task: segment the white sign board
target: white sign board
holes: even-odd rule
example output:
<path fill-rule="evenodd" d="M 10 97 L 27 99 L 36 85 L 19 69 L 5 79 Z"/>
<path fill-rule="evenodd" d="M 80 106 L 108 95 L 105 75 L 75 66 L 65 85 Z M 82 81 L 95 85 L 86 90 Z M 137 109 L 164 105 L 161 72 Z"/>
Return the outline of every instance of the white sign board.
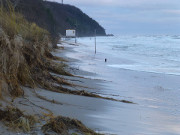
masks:
<path fill-rule="evenodd" d="M 74 30 L 66 30 L 66 37 L 75 37 L 76 35 L 76 31 Z"/>

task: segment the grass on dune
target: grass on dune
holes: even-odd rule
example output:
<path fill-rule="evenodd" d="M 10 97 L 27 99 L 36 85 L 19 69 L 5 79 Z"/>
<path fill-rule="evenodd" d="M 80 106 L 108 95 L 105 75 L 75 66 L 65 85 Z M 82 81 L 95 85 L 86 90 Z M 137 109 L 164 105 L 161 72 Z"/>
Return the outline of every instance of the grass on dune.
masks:
<path fill-rule="evenodd" d="M 15 35 L 19 35 L 26 39 L 34 41 L 39 41 L 43 39 L 45 35 L 47 35 L 49 34 L 48 31 L 41 28 L 34 23 L 30 23 L 20 14 L 14 11 L 13 4 L 8 0 L 6 0 L 6 3 L 3 3 L 3 0 L 1 0 L 0 15 L 0 25 L 7 34 L 8 35 L 12 37 Z"/>
<path fill-rule="evenodd" d="M 39 86 L 44 87 L 45 81 L 49 87 L 53 87 L 51 85 L 52 81 L 56 81 L 49 72 L 53 72 L 57 73 L 71 75 L 64 71 L 62 64 L 55 63 L 51 60 L 56 58 L 49 52 L 52 48 L 51 36 L 47 30 L 41 28 L 34 23 L 29 22 L 19 13 L 14 11 L 13 4 L 8 0 L 0 0 L 1 4 L 0 11 L 0 77 L 1 75 L 0 84 L 1 88 L 0 89 L 0 97 L 3 93 L 8 94 L 11 96 L 18 96 L 23 95 L 23 91 L 21 85 L 30 87 L 34 88 L 35 86 Z"/>
<path fill-rule="evenodd" d="M 48 52 L 49 43 L 50 43 L 49 39 L 50 35 L 49 35 L 48 31 L 45 30 L 36 25 L 35 23 L 31 23 L 26 20 L 23 16 L 14 10 L 13 5 L 9 0 L 3 1 L 5 0 L 1 0 L 0 15 L 0 74 L 1 78 L 0 83 L 1 86 L 0 91 L 1 96 L 2 96 L 2 92 L 5 91 L 5 93 L 9 93 L 12 95 L 16 96 L 21 95 L 23 94 L 23 90 L 21 89 L 20 84 L 23 85 L 27 85 L 33 87 L 34 85 L 34 80 L 33 76 L 32 69 L 37 68 L 38 68 L 44 64 L 42 60 L 42 59 L 46 52 Z"/>

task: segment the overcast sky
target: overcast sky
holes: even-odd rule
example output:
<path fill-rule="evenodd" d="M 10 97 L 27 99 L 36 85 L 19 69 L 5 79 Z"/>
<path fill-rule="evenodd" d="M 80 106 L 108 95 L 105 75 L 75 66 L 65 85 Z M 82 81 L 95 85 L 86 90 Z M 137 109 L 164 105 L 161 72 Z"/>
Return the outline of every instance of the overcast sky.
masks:
<path fill-rule="evenodd" d="M 84 12 L 97 21 L 105 28 L 107 33 L 120 34 L 180 34 L 180 0 L 64 0 L 64 3 L 74 5 L 78 7 Z M 49 0 L 52 1 L 60 2 L 63 0 Z"/>

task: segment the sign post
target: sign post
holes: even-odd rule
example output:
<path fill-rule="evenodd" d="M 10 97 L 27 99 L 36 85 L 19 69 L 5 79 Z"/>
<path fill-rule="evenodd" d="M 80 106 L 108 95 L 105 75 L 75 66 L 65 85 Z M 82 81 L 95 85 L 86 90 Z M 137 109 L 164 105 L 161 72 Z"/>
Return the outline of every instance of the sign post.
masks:
<path fill-rule="evenodd" d="M 66 37 L 69 38 L 75 38 L 75 44 L 76 42 L 76 30 L 72 29 L 68 29 L 67 31 L 66 29 Z"/>

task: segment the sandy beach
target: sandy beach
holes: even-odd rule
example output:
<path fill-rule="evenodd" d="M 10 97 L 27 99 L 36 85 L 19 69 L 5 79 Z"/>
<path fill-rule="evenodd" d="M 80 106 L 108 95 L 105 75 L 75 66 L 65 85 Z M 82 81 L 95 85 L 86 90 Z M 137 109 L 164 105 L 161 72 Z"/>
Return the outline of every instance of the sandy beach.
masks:
<path fill-rule="evenodd" d="M 113 64 L 113 60 L 108 58 L 108 63 L 104 63 L 104 58 L 108 57 L 107 55 L 105 56 L 100 52 L 95 56 L 91 51 L 91 49 L 88 50 L 89 46 L 81 44 L 82 45 L 73 47 L 73 51 L 69 52 L 64 55 L 67 57 L 74 58 L 78 59 L 74 62 L 71 62 L 70 65 L 78 69 L 76 73 L 89 78 L 94 79 L 94 86 L 97 88 L 92 91 L 103 96 L 111 97 L 117 99 L 124 99 L 133 102 L 137 104 L 126 104 L 117 102 L 98 99 L 97 98 L 98 102 L 94 103 L 91 110 L 95 111 L 82 112 L 82 114 L 86 114 L 87 119 L 89 116 L 89 120 L 82 118 L 82 115 L 78 119 L 82 120 L 87 126 L 95 130 L 108 134 L 164 134 L 180 134 L 179 125 L 179 112 L 177 108 L 180 106 L 178 97 L 179 93 L 180 84 L 178 83 L 180 78 L 178 75 L 165 74 L 161 73 L 157 73 L 141 71 L 137 71 L 125 69 L 113 68 L 106 66 Z M 124 63 L 130 63 L 131 61 L 123 58 L 118 61 Z M 92 74 L 90 75 L 78 73 L 79 70 L 89 72 Z M 72 48 L 71 45 L 66 48 Z"/>
<path fill-rule="evenodd" d="M 97 132 L 109 135 L 113 134 L 120 135 L 127 135 L 132 134 L 136 135 L 143 134 L 141 135 L 163 134 L 161 135 L 171 134 L 175 135 L 180 133 L 179 126 L 180 123 L 179 118 L 179 111 L 176 109 L 180 106 L 179 97 L 178 99 L 180 85 L 179 82 L 180 76 L 143 72 L 123 69 L 113 68 L 113 69 L 106 65 L 104 59 L 100 59 L 94 55 L 90 56 L 88 51 L 83 53 L 81 49 L 87 46 L 80 43 L 77 47 L 71 44 L 63 43 L 58 45 L 64 49 L 58 49 L 52 54 L 54 55 L 62 57 L 68 60 L 67 64 L 69 65 L 66 70 L 77 76 L 70 77 L 61 75 L 61 77 L 75 85 L 73 86 L 63 86 L 75 91 L 78 90 L 83 90 L 106 97 L 114 98 L 114 99 L 131 101 L 136 104 L 130 104 L 98 98 L 52 92 L 44 89 L 36 88 L 35 91 L 32 89 L 24 87 L 25 94 L 24 97 L 16 98 L 12 104 L 13 105 L 21 110 L 26 114 L 33 114 L 39 116 L 45 113 L 52 113 L 56 116 L 59 115 L 77 119 L 84 123 L 87 127 L 92 129 Z M 36 134 L 40 135 L 43 134 L 40 128 L 46 121 L 41 121 L 30 134 Z M 0 134 L 7 133 L 7 129 L 3 126 L 1 126 Z M 55 77 L 60 75 L 52 73 Z M 108 64 L 112 62 L 108 58 Z M 8 134 L 14 134 L 14 132 L 8 132 Z M 37 97 L 39 94 L 41 98 Z"/>
<path fill-rule="evenodd" d="M 130 1 L 118 0 L 101 0 L 97 1 L 71 0 L 1 0 L 0 3 L 0 135 L 180 135 L 180 59 L 180 0 L 134 0 Z"/>

